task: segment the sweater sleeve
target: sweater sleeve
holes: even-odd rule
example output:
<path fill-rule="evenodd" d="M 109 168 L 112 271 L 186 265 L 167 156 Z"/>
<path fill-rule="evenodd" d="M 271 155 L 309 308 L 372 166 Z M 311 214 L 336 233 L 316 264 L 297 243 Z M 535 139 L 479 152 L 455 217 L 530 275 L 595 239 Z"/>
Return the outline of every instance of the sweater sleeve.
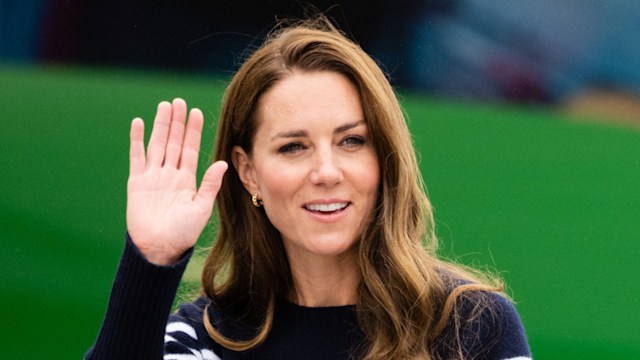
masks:
<path fill-rule="evenodd" d="M 178 286 L 192 252 L 188 250 L 178 263 L 170 266 L 158 266 L 148 262 L 133 243 L 127 233 L 125 248 L 118 267 L 104 321 L 95 342 L 86 355 L 84 359 L 161 359 L 163 355 L 164 334 L 167 321 Z"/>
<path fill-rule="evenodd" d="M 531 359 L 531 353 L 523 325 L 514 305 L 506 298 L 499 294 L 491 292 L 479 292 L 462 301 L 460 312 L 463 326 L 460 330 L 464 358 L 495 360 L 510 360 L 514 359 L 523 360 Z"/>
<path fill-rule="evenodd" d="M 531 353 L 523 325 L 514 305 L 505 297 L 497 293 L 470 291 L 459 296 L 448 323 L 436 343 L 437 352 L 442 359 L 456 358 L 486 360 L 526 360 L 531 359 Z"/>
<path fill-rule="evenodd" d="M 508 300 L 502 296 L 494 294 L 495 304 L 495 317 L 497 314 L 497 329 L 489 332 L 493 338 L 493 345 L 486 359 L 517 359 L 522 360 L 531 359 L 531 352 L 522 322 L 513 304 Z"/>

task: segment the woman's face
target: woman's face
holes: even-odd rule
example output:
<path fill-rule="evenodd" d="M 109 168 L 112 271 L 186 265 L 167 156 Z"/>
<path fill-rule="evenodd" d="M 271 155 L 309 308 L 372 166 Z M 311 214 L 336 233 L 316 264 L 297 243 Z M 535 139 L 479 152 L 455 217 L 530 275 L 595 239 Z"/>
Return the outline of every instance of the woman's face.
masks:
<path fill-rule="evenodd" d="M 247 190 L 258 195 L 264 200 L 264 208 L 270 221 L 280 233 L 289 256 L 327 255 L 331 256 L 344 254 L 351 248 L 368 225 L 377 200 L 380 173 L 378 160 L 371 142 L 358 93 L 354 85 L 343 75 L 333 72 L 296 72 L 279 82 L 260 98 L 257 110 L 258 127 L 254 137 L 253 154 L 250 159 L 239 146 L 234 149 L 234 162 Z"/>

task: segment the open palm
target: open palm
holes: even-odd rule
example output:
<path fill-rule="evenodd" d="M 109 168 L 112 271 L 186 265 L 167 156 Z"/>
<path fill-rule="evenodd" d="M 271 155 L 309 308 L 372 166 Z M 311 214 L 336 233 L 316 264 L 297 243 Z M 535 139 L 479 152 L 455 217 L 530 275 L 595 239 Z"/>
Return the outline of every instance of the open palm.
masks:
<path fill-rule="evenodd" d="M 211 216 L 215 197 L 220 188 L 223 176 L 228 166 L 225 162 L 219 161 L 213 164 L 207 169 L 199 189 L 196 184 L 196 175 L 203 123 L 203 116 L 200 110 L 192 108 L 187 119 L 187 104 L 181 99 L 176 99 L 171 103 L 163 101 L 159 104 L 146 154 L 144 144 L 144 122 L 138 118 L 134 119 L 131 125 L 130 141 L 130 173 L 128 181 L 127 202 L 127 228 L 133 242 L 150 262 L 160 265 L 167 265 L 176 262 L 182 254 L 194 245 Z"/>

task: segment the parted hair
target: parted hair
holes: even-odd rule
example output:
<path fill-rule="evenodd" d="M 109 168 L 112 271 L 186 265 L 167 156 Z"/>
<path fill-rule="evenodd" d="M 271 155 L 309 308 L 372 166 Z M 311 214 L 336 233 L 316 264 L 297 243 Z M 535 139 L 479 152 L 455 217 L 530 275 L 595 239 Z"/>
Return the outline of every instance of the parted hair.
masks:
<path fill-rule="evenodd" d="M 386 76 L 374 60 L 325 18 L 321 17 L 279 27 L 270 34 L 264 44 L 246 59 L 232 79 L 225 93 L 217 131 L 214 158 L 232 163 L 232 148 L 240 145 L 250 157 L 259 120 L 256 111 L 260 96 L 294 71 L 308 72 L 327 71 L 339 73 L 348 78 L 358 90 L 371 140 L 379 161 L 381 181 L 372 221 L 354 246 L 361 280 L 356 293 L 356 307 L 359 325 L 368 340 L 365 348 L 360 350 L 359 356 L 364 359 L 433 359 L 439 357 L 433 349 L 442 347 L 443 329 L 459 326 L 455 304 L 462 294 L 480 293 L 501 290 L 501 284 L 479 273 L 439 259 L 436 254 L 437 247 L 432 210 L 420 173 L 410 133 L 398 100 Z M 229 339 L 218 329 L 205 311 L 204 322 L 210 336 L 224 347 L 238 351 L 250 349 L 264 341 L 271 329 L 276 301 L 290 294 L 293 282 L 287 258 L 279 233 L 270 222 L 263 209 L 254 207 L 235 169 L 232 165 L 226 175 L 217 198 L 219 222 L 217 238 L 204 265 L 202 276 L 203 291 L 216 306 L 229 313 L 235 321 L 256 328 L 255 335 L 245 339 Z M 458 357 L 460 338 L 447 336 L 451 357 Z M 478 309 L 489 306 L 477 300 Z"/>

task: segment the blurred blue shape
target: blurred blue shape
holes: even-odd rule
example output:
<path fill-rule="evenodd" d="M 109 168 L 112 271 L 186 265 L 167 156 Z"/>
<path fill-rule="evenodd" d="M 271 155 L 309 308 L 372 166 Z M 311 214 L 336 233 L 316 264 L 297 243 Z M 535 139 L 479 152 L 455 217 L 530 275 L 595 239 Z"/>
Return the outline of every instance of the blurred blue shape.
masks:
<path fill-rule="evenodd" d="M 486 0 L 461 0 L 448 12 L 425 12 L 413 23 L 407 73 L 412 74 L 407 80 L 410 86 L 432 91 L 439 95 L 483 99 L 506 99 L 527 102 L 539 102 L 554 101 L 591 87 L 612 89 L 640 93 L 640 7 L 635 0 L 598 0 L 562 2 L 550 0 L 501 2 Z"/>
<path fill-rule="evenodd" d="M 45 3 L 44 0 L 0 0 L 0 59 L 12 61 L 32 61 L 37 54 L 39 28 Z"/>

